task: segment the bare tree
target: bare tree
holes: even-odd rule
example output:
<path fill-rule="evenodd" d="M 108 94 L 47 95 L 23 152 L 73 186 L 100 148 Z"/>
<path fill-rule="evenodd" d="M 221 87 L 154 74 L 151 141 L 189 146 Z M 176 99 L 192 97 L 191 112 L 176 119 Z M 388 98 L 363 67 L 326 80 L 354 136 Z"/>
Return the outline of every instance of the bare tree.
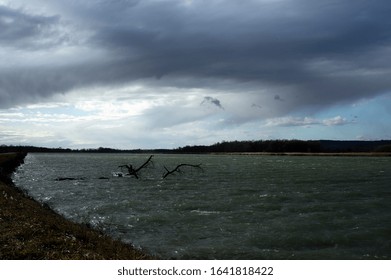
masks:
<path fill-rule="evenodd" d="M 164 166 L 166 172 L 167 173 L 163 174 L 163 179 L 167 177 L 167 176 L 172 174 L 176 172 L 182 173 L 181 168 L 184 167 L 191 167 L 196 168 L 202 170 L 201 165 L 201 164 L 196 165 L 190 164 L 179 164 L 172 170 L 171 171 L 169 170 Z"/>
<path fill-rule="evenodd" d="M 128 172 L 129 175 L 133 176 L 137 179 L 139 179 L 139 174 L 138 174 L 140 170 L 146 167 L 151 163 L 152 163 L 152 159 L 153 155 L 151 155 L 141 166 L 137 168 L 133 168 L 132 164 L 118 166 L 122 168 L 123 167 L 127 168 Z"/>

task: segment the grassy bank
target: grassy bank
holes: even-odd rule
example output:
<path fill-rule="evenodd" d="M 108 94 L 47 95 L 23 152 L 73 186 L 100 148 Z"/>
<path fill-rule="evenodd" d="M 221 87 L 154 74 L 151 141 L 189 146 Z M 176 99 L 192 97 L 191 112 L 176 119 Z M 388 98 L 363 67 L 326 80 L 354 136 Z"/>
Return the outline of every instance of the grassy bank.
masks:
<path fill-rule="evenodd" d="M 0 154 L 0 259 L 70 259 L 74 260 L 83 259 L 152 259 L 152 257 L 134 248 L 130 245 L 115 240 L 103 234 L 84 225 L 77 224 L 67 220 L 50 209 L 46 208 L 15 187 L 9 177 L 13 170 L 22 162 L 24 155 L 13 153 Z"/>

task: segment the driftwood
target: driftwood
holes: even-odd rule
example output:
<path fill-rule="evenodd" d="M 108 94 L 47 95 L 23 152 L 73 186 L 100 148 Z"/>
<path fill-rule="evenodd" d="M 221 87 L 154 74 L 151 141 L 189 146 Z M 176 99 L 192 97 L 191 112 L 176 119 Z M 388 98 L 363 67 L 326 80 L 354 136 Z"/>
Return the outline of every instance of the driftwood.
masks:
<path fill-rule="evenodd" d="M 54 180 L 56 181 L 67 181 L 82 180 L 86 180 L 86 178 L 82 177 L 77 178 L 75 177 L 59 177 Z M 100 177 L 97 179 L 109 179 L 109 177 Z"/>
<path fill-rule="evenodd" d="M 172 170 L 171 171 L 169 170 L 164 166 L 164 167 L 166 171 L 165 175 L 164 173 L 163 175 L 163 179 L 172 174 L 176 172 L 182 173 L 180 172 L 182 172 L 180 168 L 183 167 L 190 167 L 197 168 L 202 170 L 201 165 L 201 164 L 196 165 L 190 164 L 180 164 L 178 165 Z"/>
<path fill-rule="evenodd" d="M 143 163 L 140 167 L 136 168 L 133 168 L 133 166 L 131 164 L 118 166 L 122 168 L 123 167 L 127 168 L 128 172 L 129 175 L 133 176 L 137 179 L 139 179 L 139 175 L 138 172 L 142 169 L 148 166 L 152 161 L 153 154 L 147 160 L 147 161 Z"/>
<path fill-rule="evenodd" d="M 81 177 L 80 178 L 68 177 L 59 177 L 54 180 L 56 181 L 66 181 L 81 180 L 85 180 L 85 178 Z"/>
<path fill-rule="evenodd" d="M 152 162 L 153 155 L 151 155 L 140 167 L 136 168 L 134 168 L 132 164 L 123 165 L 117 166 L 121 168 L 125 167 L 128 171 L 128 175 L 127 173 L 126 175 L 134 176 L 137 179 L 139 179 L 139 172 L 150 164 L 154 162 Z M 180 173 L 182 172 L 181 168 L 186 167 L 196 168 L 203 171 L 202 167 L 201 169 L 201 164 L 193 164 L 181 163 L 183 164 L 178 164 L 174 169 L 170 170 L 164 166 L 164 167 L 166 171 L 163 175 L 162 177 L 163 179 L 170 175 L 171 175 L 177 172 Z M 123 173 L 121 172 L 117 172 L 119 173 L 115 173 L 117 177 L 123 177 Z"/>

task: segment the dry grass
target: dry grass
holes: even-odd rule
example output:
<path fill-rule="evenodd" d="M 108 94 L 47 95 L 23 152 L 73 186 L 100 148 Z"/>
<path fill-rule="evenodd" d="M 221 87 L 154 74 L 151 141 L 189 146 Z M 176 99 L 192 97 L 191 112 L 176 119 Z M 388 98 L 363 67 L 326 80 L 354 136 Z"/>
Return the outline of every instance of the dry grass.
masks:
<path fill-rule="evenodd" d="M 134 248 L 130 245 L 115 240 L 97 231 L 82 225 L 71 222 L 35 201 L 10 184 L 8 180 L 1 176 L 0 181 L 0 259 L 70 259 L 74 260 L 83 259 L 93 260 L 94 259 L 152 259 L 154 258 Z M 0 155 L 0 165 L 6 170 L 17 155 L 7 154 L 5 155 Z"/>

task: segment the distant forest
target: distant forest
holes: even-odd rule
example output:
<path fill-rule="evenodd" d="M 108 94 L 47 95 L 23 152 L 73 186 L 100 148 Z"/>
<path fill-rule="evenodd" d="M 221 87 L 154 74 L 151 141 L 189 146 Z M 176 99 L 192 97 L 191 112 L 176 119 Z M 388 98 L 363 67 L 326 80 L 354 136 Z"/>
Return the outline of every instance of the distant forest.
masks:
<path fill-rule="evenodd" d="M 153 149 L 146 150 L 138 149 L 124 150 L 100 147 L 96 149 L 80 149 L 56 148 L 50 148 L 30 146 L 14 146 L 0 145 L 0 153 L 11 152 L 26 152 L 67 153 L 71 152 L 86 153 L 251 153 L 255 152 L 276 153 L 336 153 L 359 152 L 391 152 L 391 140 L 367 141 L 345 141 L 323 140 L 310 140 L 306 141 L 300 140 L 258 140 L 254 141 L 225 141 L 209 145 L 198 145 L 181 147 L 174 149 Z"/>
<path fill-rule="evenodd" d="M 327 153 L 350 152 L 391 152 L 391 140 L 369 141 L 344 141 L 322 140 L 310 140 L 306 141 L 300 140 L 260 140 L 256 141 L 239 141 L 221 142 L 208 146 L 185 146 L 174 150 L 183 153 L 208 153 L 231 152 L 249 153 L 254 152 L 277 153 Z"/>

